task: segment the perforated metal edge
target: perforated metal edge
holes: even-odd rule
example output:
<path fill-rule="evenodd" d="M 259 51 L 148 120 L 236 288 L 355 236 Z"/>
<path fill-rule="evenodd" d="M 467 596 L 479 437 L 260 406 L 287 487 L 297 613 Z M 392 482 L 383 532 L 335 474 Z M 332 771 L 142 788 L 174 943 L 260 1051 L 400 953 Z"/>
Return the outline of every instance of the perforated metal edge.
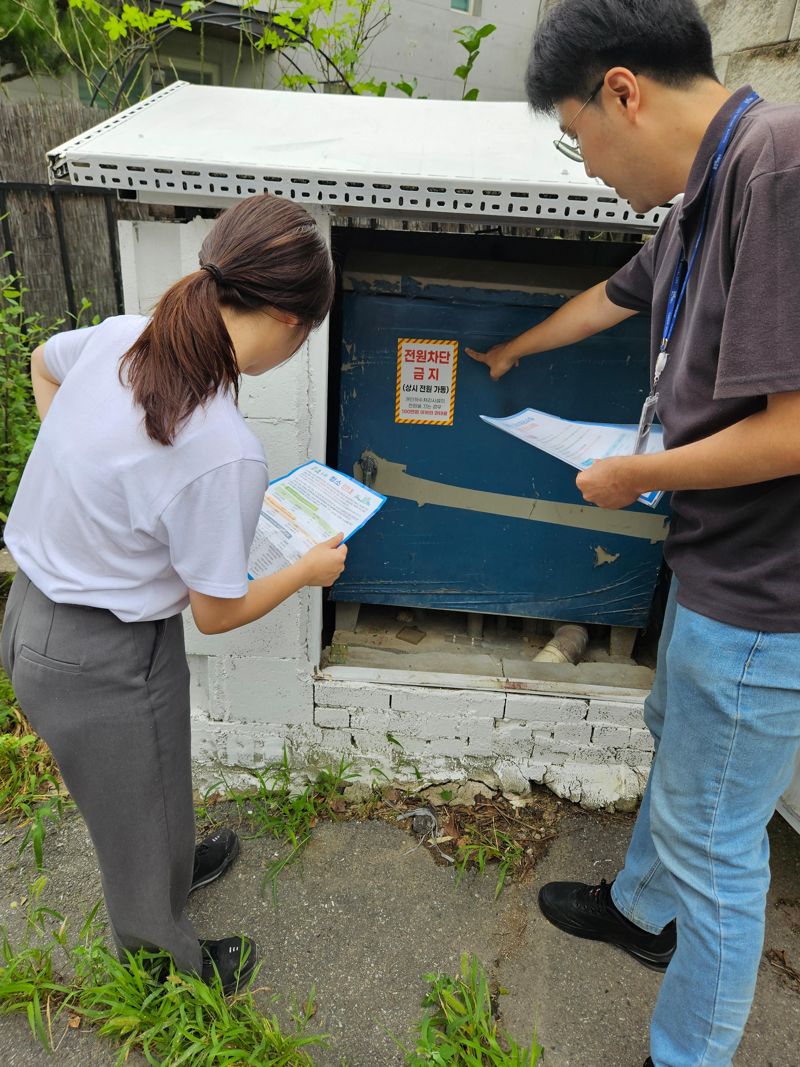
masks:
<path fill-rule="evenodd" d="M 314 206 L 402 212 L 503 219 L 538 224 L 559 222 L 582 227 L 656 229 L 667 210 L 660 207 L 647 214 L 635 213 L 628 203 L 619 199 L 612 191 L 599 187 L 545 183 L 522 186 L 511 183 L 484 184 L 459 180 L 411 180 L 404 176 L 331 174 L 323 176 L 275 168 L 267 170 L 181 163 L 167 160 L 129 162 L 82 158 L 71 153 L 65 161 L 65 176 L 72 184 L 115 189 L 124 192 L 154 192 L 205 201 L 227 201 L 267 192 Z"/>
<path fill-rule="evenodd" d="M 186 87 L 189 83 L 177 81 L 137 104 L 126 109 L 105 122 L 95 126 L 74 138 L 51 150 L 47 154 L 51 181 L 68 181 L 74 184 L 85 184 L 73 180 L 69 174 L 67 154 L 73 152 L 78 148 L 94 141 L 106 132 L 123 124 L 135 115 L 155 105 L 165 97 L 173 94 Z"/>
<path fill-rule="evenodd" d="M 668 209 L 662 206 L 646 214 L 638 213 L 606 187 L 571 183 L 489 183 L 458 179 L 422 179 L 416 176 L 297 170 L 272 166 L 266 168 L 232 167 L 228 164 L 190 163 L 166 158 L 133 160 L 100 155 L 90 149 L 103 134 L 147 108 L 155 106 L 165 97 L 188 86 L 178 81 L 139 104 L 48 153 L 51 179 L 89 187 L 112 189 L 124 194 L 150 194 L 207 204 L 269 192 L 312 206 L 419 215 L 430 213 L 440 217 L 469 217 L 535 225 L 565 225 L 581 228 L 644 231 L 657 229 Z"/>

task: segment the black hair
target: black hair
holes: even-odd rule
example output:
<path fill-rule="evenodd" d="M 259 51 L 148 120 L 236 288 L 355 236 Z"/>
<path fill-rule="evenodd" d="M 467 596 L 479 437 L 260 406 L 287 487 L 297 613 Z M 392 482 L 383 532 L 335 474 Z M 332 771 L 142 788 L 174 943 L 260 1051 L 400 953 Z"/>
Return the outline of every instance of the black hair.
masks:
<path fill-rule="evenodd" d="M 710 32 L 694 0 L 561 0 L 549 12 L 535 32 L 526 75 L 526 91 L 531 107 L 537 111 L 552 113 L 559 102 L 569 98 L 587 99 L 608 68 L 622 66 L 669 86 L 682 87 L 702 76 L 716 80 Z"/>

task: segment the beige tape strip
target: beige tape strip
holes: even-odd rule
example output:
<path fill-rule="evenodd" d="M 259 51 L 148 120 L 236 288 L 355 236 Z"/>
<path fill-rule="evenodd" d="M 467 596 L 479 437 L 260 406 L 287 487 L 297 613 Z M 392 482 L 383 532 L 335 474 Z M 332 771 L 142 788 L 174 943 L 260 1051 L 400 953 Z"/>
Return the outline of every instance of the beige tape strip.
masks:
<path fill-rule="evenodd" d="M 591 505 L 580 505 L 535 499 L 469 489 L 416 477 L 408 474 L 405 467 L 368 452 L 364 454 L 374 461 L 377 471 L 374 481 L 370 481 L 370 487 L 383 494 L 416 502 L 420 506 L 430 504 L 570 527 L 645 539 L 654 544 L 665 540 L 668 530 L 668 521 L 664 516 L 624 510 L 617 511 L 601 509 Z M 354 466 L 355 478 L 364 481 L 359 463 Z"/>

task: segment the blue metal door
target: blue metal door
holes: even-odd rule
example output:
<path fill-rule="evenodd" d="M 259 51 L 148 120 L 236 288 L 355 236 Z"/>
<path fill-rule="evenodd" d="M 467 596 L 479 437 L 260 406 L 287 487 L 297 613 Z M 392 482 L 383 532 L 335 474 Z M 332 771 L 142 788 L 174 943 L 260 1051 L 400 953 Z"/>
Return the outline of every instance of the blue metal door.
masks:
<path fill-rule="evenodd" d="M 645 624 L 661 562 L 667 510 L 664 500 L 656 511 L 639 504 L 615 513 L 585 505 L 575 485 L 576 472 L 563 463 L 480 421 L 479 414 L 506 416 L 530 405 L 567 418 L 618 423 L 636 422 L 648 381 L 649 322 L 640 316 L 582 344 L 527 359 L 497 383 L 464 353 L 464 345 L 483 350 L 539 322 L 566 300 L 559 296 L 447 286 L 422 286 L 407 279 L 393 288 L 377 282 L 344 294 L 338 466 L 389 495 L 383 510 L 352 541 L 346 571 L 331 592 L 338 600 L 494 613 L 635 627 Z M 395 421 L 398 339 L 419 338 L 458 342 L 454 420 L 451 426 L 402 424 Z"/>

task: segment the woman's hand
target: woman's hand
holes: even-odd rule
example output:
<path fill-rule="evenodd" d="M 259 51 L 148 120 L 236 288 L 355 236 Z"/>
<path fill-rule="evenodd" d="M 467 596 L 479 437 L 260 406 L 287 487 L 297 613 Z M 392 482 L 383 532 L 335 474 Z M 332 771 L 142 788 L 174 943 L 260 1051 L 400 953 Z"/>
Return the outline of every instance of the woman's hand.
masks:
<path fill-rule="evenodd" d="M 347 546 L 343 543 L 343 534 L 339 533 L 332 538 L 317 545 L 306 553 L 299 562 L 304 569 L 306 576 L 305 584 L 309 586 L 330 586 L 335 582 L 344 570 L 347 553 Z"/>

